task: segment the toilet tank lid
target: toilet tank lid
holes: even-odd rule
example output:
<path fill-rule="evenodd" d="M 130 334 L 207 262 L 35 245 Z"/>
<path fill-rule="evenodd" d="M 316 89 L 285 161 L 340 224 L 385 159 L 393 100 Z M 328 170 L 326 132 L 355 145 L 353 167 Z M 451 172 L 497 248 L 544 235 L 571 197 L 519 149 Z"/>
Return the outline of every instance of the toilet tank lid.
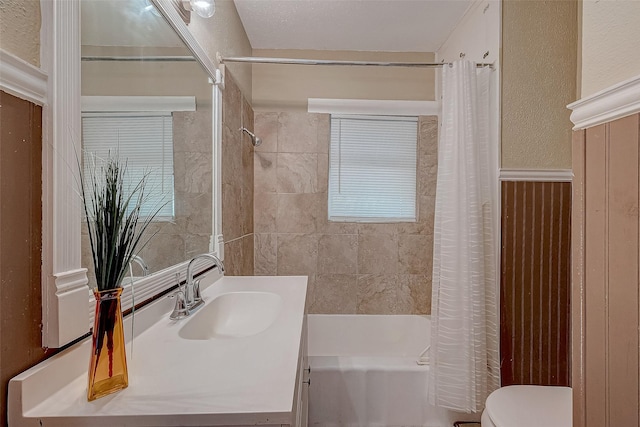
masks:
<path fill-rule="evenodd" d="M 571 388 L 567 387 L 535 386 L 529 385 L 518 385 L 504 387 L 495 391 L 488 397 L 485 410 L 496 427 L 572 427 L 572 393 Z"/>

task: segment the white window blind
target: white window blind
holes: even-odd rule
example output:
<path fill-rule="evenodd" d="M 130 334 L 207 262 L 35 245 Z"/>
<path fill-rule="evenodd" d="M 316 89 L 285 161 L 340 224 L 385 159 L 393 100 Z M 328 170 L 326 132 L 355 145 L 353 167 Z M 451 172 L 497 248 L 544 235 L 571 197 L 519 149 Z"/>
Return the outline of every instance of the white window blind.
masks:
<path fill-rule="evenodd" d="M 335 116 L 331 117 L 331 133 L 329 179 L 329 219 L 335 221 L 391 222 L 416 221 L 416 175 L 417 153 L 417 117 L 365 116 Z"/>
<path fill-rule="evenodd" d="M 99 169 L 101 159 L 106 159 L 109 155 L 116 156 L 127 163 L 125 191 L 132 191 L 146 173 L 145 196 L 141 211 L 141 216 L 148 216 L 160 209 L 157 215 L 157 219 L 169 219 L 174 217 L 174 178 L 172 117 L 170 113 L 165 114 L 84 114 L 82 120 L 82 130 L 83 158 L 85 174 L 91 173 L 91 163 L 95 162 Z"/>

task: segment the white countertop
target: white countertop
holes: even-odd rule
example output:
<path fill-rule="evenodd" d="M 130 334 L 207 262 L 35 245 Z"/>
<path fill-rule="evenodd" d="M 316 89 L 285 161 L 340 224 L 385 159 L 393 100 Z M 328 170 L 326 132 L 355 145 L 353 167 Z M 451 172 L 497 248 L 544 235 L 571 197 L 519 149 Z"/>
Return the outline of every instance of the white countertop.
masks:
<path fill-rule="evenodd" d="M 129 371 L 129 388 L 92 402 L 86 400 L 87 372 L 91 342 L 90 338 L 28 370 L 10 381 L 9 407 L 11 426 L 172 426 L 293 424 L 292 411 L 306 296 L 306 277 L 275 277 L 223 277 L 211 285 L 212 278 L 206 277 L 202 282 L 204 300 L 209 304 L 220 294 L 243 291 L 264 291 L 278 294 L 282 299 L 282 309 L 271 326 L 259 334 L 247 337 L 192 340 L 181 338 L 177 332 L 190 318 L 172 322 L 168 316 L 173 303 L 164 298 L 137 312 L 135 319 L 137 331 L 132 354 L 130 342 L 127 346 L 127 359 Z M 130 329 L 129 318 L 124 328 Z"/>

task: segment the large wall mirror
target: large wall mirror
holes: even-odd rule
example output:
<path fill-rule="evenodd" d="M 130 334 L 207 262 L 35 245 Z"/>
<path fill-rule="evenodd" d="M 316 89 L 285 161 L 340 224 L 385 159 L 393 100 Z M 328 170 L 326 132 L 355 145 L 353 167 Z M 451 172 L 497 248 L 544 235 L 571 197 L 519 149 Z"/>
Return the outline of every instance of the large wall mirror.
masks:
<path fill-rule="evenodd" d="M 154 273 L 209 251 L 212 234 L 212 88 L 208 74 L 154 6 L 146 0 L 108 1 L 81 0 L 82 151 L 86 174 L 92 164 L 111 154 L 127 160 L 127 173 L 135 183 L 145 173 L 148 177 L 143 213 L 159 212 L 147 234 L 154 234 L 133 265 L 134 279 Z M 85 223 L 82 227 L 82 266 L 88 268 L 89 283 L 93 280 L 91 254 Z"/>
<path fill-rule="evenodd" d="M 153 298 L 176 285 L 176 273 L 184 281 L 188 261 L 196 254 L 212 252 L 222 256 L 223 241 L 221 233 L 220 166 L 221 74 L 190 32 L 170 0 L 66 0 L 65 2 L 42 2 L 43 68 L 49 72 L 48 92 L 53 94 L 44 108 L 43 133 L 43 346 L 55 348 L 66 345 L 89 331 L 93 310 L 87 280 L 91 282 L 93 269 L 79 197 L 77 161 L 79 157 L 86 163 L 88 152 L 100 157 L 110 152 L 127 159 L 131 174 L 150 172 L 151 206 L 165 206 L 149 231 L 156 235 L 140 253 L 139 264 L 134 264 L 135 304 Z M 133 305 L 133 287 L 125 281 L 122 303 L 125 310 Z M 209 267 L 204 260 L 196 264 L 196 273 Z"/>

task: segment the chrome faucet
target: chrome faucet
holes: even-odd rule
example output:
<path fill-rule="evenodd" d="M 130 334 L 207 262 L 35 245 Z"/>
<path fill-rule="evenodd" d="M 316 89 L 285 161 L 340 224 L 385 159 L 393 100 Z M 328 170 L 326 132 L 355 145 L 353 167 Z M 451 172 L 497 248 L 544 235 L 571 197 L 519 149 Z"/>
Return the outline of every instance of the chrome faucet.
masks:
<path fill-rule="evenodd" d="M 149 268 L 143 258 L 137 255 L 133 255 L 130 261 L 130 263 L 135 263 L 139 265 L 142 270 L 142 276 L 145 277 L 150 274 L 149 273 Z"/>
<path fill-rule="evenodd" d="M 191 259 L 188 265 L 187 270 L 186 293 L 186 303 L 190 310 L 195 308 L 204 303 L 201 296 L 200 287 L 200 280 L 195 280 L 194 282 L 193 271 L 195 261 L 201 258 L 207 258 L 213 261 L 213 266 L 218 268 L 220 273 L 224 275 L 224 266 L 222 261 L 217 257 L 207 253 L 198 255 Z"/>
<path fill-rule="evenodd" d="M 187 269 L 187 278 L 183 289 L 180 286 L 179 274 L 176 273 L 178 284 L 178 290 L 174 296 L 176 300 L 174 309 L 170 316 L 171 320 L 177 320 L 188 316 L 199 307 L 204 304 L 200 290 L 200 279 L 194 281 L 193 272 L 195 261 L 201 258 L 207 258 L 213 261 L 213 266 L 217 268 L 221 274 L 224 274 L 224 264 L 219 258 L 213 255 L 204 253 L 196 256 L 189 262 Z"/>

